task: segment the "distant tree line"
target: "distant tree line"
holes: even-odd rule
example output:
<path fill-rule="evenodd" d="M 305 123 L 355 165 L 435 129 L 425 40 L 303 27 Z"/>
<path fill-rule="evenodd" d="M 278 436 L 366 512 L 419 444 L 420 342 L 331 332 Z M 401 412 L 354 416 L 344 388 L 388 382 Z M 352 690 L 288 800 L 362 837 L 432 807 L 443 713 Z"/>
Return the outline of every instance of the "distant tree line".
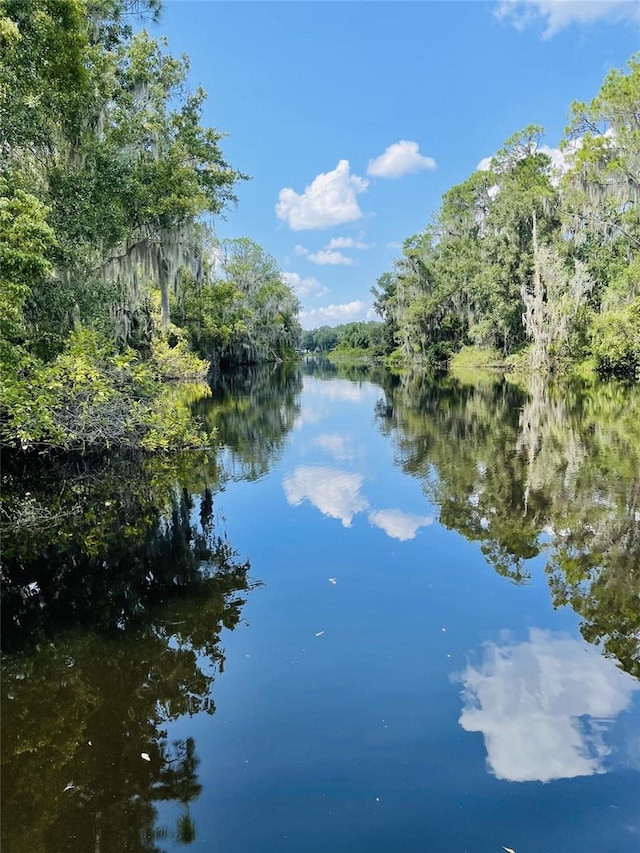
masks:
<path fill-rule="evenodd" d="M 313 353 L 327 353 L 333 351 L 345 353 L 365 353 L 373 357 L 383 357 L 389 348 L 389 342 L 386 338 L 387 329 L 382 323 L 374 321 L 360 321 L 340 325 L 332 327 L 324 326 L 311 330 L 303 331 L 301 339 L 302 350 Z"/>

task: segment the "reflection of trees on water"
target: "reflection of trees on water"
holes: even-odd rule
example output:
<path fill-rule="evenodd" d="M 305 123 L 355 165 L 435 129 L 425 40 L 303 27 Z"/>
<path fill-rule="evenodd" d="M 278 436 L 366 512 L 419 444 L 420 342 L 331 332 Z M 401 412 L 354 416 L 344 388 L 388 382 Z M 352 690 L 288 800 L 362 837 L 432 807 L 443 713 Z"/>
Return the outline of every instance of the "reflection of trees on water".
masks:
<path fill-rule="evenodd" d="M 498 572 L 518 582 L 528 579 L 526 561 L 544 549 L 554 604 L 570 604 L 583 619 L 581 631 L 588 641 L 603 642 L 607 652 L 616 656 L 626 670 L 640 676 L 640 391 L 617 385 L 549 389 L 541 383 L 534 383 L 528 393 L 506 382 L 488 382 L 470 386 L 449 378 L 436 383 L 424 377 L 406 377 L 396 389 L 387 389 L 388 401 L 378 412 L 382 427 L 395 441 L 399 463 L 406 472 L 421 479 L 427 497 L 440 508 L 441 523 L 480 543 L 483 553 Z"/>
<path fill-rule="evenodd" d="M 40 851 L 160 851 L 162 838 L 173 838 L 184 843 L 194 839 L 195 831 L 188 806 L 201 792 L 194 739 L 168 741 L 166 724 L 184 714 L 216 711 L 211 694 L 215 671 L 222 668 L 224 657 L 218 641 L 222 626 L 233 627 L 239 620 L 243 600 L 236 593 L 247 586 L 245 573 L 237 570 L 217 576 L 194 596 L 180 596 L 152 622 L 137 625 L 109 638 L 97 633 L 66 633 L 41 646 L 37 653 L 23 652 L 5 657 L 2 682 L 3 720 L 2 732 L 3 800 L 2 849 L 8 853 L 25 850 Z M 178 818 L 170 825 L 159 825 L 157 803 L 171 801 L 178 805 Z"/>
<path fill-rule="evenodd" d="M 168 741 L 167 724 L 181 715 L 216 711 L 211 694 L 215 675 L 225 665 L 219 634 L 238 625 L 248 584 L 248 565 L 237 561 L 229 544 L 214 526 L 213 492 L 206 486 L 197 500 L 176 483 L 186 482 L 196 458 L 114 459 L 92 467 L 86 460 L 66 461 L 39 478 L 5 470 L 3 486 L 3 641 L 13 651 L 3 659 L 2 696 L 3 851 L 161 851 L 163 838 L 188 843 L 196 834 L 188 806 L 199 794 L 197 747 L 192 739 Z M 177 816 L 170 825 L 158 825 L 158 803 L 172 800 Z M 208 478 L 205 459 L 196 477 Z"/>
<path fill-rule="evenodd" d="M 538 539 L 544 496 L 536 494 L 526 515 L 521 510 L 526 474 L 513 451 L 518 433 L 518 412 L 524 396 L 517 389 L 504 385 L 498 389 L 491 386 L 466 387 L 449 378 L 436 384 L 426 376 L 404 381 L 393 396 L 392 412 L 383 415 L 384 428 L 392 433 L 403 470 L 421 479 L 429 501 L 440 507 L 440 523 L 480 543 L 483 551 L 497 571 L 516 580 L 526 579 L 525 561 L 538 553 Z"/>
<path fill-rule="evenodd" d="M 196 410 L 204 419 L 208 428 L 216 428 L 219 442 L 229 452 L 220 462 L 222 477 L 253 480 L 263 476 L 280 457 L 287 438 L 294 426 L 300 411 L 299 399 L 302 388 L 301 372 L 298 364 L 283 364 L 254 366 L 216 377 L 212 383 L 212 397 L 201 401 Z"/>
<path fill-rule="evenodd" d="M 301 363 L 304 374 L 320 379 L 333 379 L 340 378 L 355 382 L 365 381 L 374 383 L 386 390 L 398 384 L 399 378 L 379 365 L 365 362 L 333 362 L 328 359 L 320 357 L 307 357 Z"/>
<path fill-rule="evenodd" d="M 312 357 L 306 356 L 301 363 L 304 374 L 320 378 L 336 378 L 338 375 L 338 369 L 336 365 L 328 359 L 320 356 Z"/>
<path fill-rule="evenodd" d="M 29 633 L 40 628 L 56 628 L 65 624 L 84 624 L 104 628 L 122 628 L 144 616 L 148 607 L 185 589 L 195 587 L 226 564 L 231 555 L 229 547 L 214 531 L 212 522 L 213 500 L 210 488 L 205 486 L 199 502 L 199 525 L 193 521 L 194 501 L 189 490 L 176 484 L 189 481 L 183 471 L 196 461 L 192 454 L 183 459 L 116 457 L 93 465 L 83 459 L 51 463 L 43 473 L 5 470 L 3 477 L 2 512 L 2 570 L 3 574 L 2 629 L 5 646 L 20 642 Z M 212 465 L 208 473 L 203 459 L 198 480 L 216 476 Z"/>

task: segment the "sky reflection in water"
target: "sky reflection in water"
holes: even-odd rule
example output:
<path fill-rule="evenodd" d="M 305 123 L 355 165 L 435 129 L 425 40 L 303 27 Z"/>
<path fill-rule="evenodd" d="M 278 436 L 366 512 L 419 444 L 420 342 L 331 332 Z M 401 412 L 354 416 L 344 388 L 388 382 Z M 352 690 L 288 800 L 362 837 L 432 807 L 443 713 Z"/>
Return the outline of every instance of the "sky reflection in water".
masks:
<path fill-rule="evenodd" d="M 464 686 L 460 724 L 467 732 L 482 732 L 484 739 L 489 769 L 497 778 L 515 782 L 532 781 L 546 782 L 606 772 L 616 759 L 625 757 L 625 744 L 612 744 L 610 736 L 614 734 L 616 717 L 631 706 L 633 696 L 640 688 L 639 683 L 618 669 L 596 649 L 566 635 L 554 635 L 549 631 L 530 629 L 528 641 L 520 643 L 486 644 L 478 665 L 468 665 L 460 677 Z"/>
<path fill-rule="evenodd" d="M 186 487 L 177 507 L 167 502 L 174 471 L 149 460 L 142 472 L 119 467 L 90 481 L 102 527 L 91 536 L 91 514 L 77 519 L 68 592 L 77 588 L 78 561 L 90 542 L 98 560 L 72 610 L 87 621 L 104 597 L 104 627 L 119 614 L 112 600 L 113 580 L 135 615 L 148 594 L 168 600 L 141 623 L 104 642 L 88 630 L 57 634 L 55 646 L 7 660 L 3 689 L 12 702 L 4 731 L 4 850 L 21 850 L 25 837 L 34 851 L 84 853 L 100 834 L 102 853 L 177 851 L 243 851 L 492 853 L 508 846 L 520 853 L 629 853 L 640 839 L 640 707 L 637 646 L 640 464 L 640 405 L 637 394 L 614 387 L 552 399 L 498 383 L 469 386 L 414 377 L 343 378 L 311 364 L 312 376 L 281 368 L 230 378 L 203 407 L 202 414 L 217 428 L 224 451 L 215 464 L 184 460 L 175 478 Z M 250 579 L 265 584 L 258 589 L 235 567 L 223 588 L 171 600 L 176 554 L 184 562 L 186 583 L 197 563 L 193 527 L 216 518 L 212 534 L 228 533 L 229 545 L 251 562 Z M 173 535 L 160 537 L 153 521 L 162 506 Z M 38 563 L 40 588 L 47 590 L 50 551 Z M 19 612 L 37 621 L 40 603 L 26 597 Z M 177 776 L 171 743 L 189 746 Z M 117 565 L 101 569 L 103 544 Z M 61 550 L 58 569 L 63 579 L 71 564 Z M 126 583 L 132 559 L 137 568 L 134 588 Z M 17 584 L 36 579 L 21 569 Z M 49 492 L 29 488 L 43 503 Z"/>

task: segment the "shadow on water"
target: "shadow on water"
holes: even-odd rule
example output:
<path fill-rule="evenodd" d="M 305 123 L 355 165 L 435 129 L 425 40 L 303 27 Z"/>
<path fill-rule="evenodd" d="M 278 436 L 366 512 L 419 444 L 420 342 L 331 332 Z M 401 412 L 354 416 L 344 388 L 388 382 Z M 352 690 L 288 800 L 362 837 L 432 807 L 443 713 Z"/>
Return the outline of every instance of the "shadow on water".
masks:
<path fill-rule="evenodd" d="M 450 377 L 437 382 L 424 376 L 405 376 L 395 387 L 385 386 L 387 399 L 377 407 L 379 428 L 394 441 L 397 464 L 407 473 L 419 479 L 427 499 L 439 508 L 441 524 L 479 543 L 487 560 L 499 574 L 521 584 L 530 578 L 529 560 L 543 553 L 554 606 L 570 605 L 581 618 L 581 631 L 586 640 L 597 643 L 627 671 L 640 678 L 640 389 L 614 384 L 574 384 L 550 389 L 539 380 L 526 389 L 499 379 L 467 384 Z"/>
<path fill-rule="evenodd" d="M 44 851 L 160 851 L 163 837 L 187 844 L 196 836 L 188 805 L 200 794 L 196 745 L 192 738 L 169 742 L 165 726 L 182 715 L 216 711 L 211 694 L 215 675 L 225 668 L 219 633 L 238 625 L 249 584 L 247 563 L 238 562 L 229 544 L 213 530 L 211 492 L 206 489 L 196 508 L 186 491 L 173 493 L 167 511 L 155 516 L 156 507 L 144 506 L 122 527 L 105 527 L 88 539 L 80 518 L 74 518 L 74 531 L 55 548 L 46 540 L 38 560 L 28 565 L 23 557 L 17 576 L 11 574 L 15 563 L 5 569 L 4 629 L 14 646 L 25 639 L 25 628 L 39 640 L 4 656 L 2 678 L 2 809 L 2 849 Z M 179 810 L 174 826 L 158 826 L 156 804 L 160 801 L 174 801 Z M 18 576 L 39 578 L 21 587 Z"/>

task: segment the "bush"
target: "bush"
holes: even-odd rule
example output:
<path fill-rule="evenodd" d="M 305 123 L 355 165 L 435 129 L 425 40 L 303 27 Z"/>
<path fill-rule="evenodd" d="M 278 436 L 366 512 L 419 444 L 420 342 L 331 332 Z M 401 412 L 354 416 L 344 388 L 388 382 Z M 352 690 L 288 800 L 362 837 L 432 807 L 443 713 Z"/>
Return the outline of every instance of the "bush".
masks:
<path fill-rule="evenodd" d="M 640 296 L 623 308 L 604 312 L 597 316 L 591 329 L 591 349 L 596 362 L 599 375 L 633 379 L 640 378 Z"/>
<path fill-rule="evenodd" d="M 114 447 L 142 448 L 148 450 L 175 450 L 202 445 L 207 439 L 192 417 L 190 402 L 211 392 L 203 383 L 188 385 L 189 395 L 176 394 L 175 387 L 163 381 L 169 368 L 175 373 L 184 361 L 182 374 L 205 364 L 187 352 L 168 353 L 162 340 L 156 357 L 144 362 L 131 348 L 119 353 L 108 339 L 93 331 L 78 329 L 71 333 L 64 351 L 50 365 L 33 358 L 24 358 L 18 376 L 3 376 L 3 395 L 0 401 L 2 444 L 20 448 L 102 450 Z"/>

